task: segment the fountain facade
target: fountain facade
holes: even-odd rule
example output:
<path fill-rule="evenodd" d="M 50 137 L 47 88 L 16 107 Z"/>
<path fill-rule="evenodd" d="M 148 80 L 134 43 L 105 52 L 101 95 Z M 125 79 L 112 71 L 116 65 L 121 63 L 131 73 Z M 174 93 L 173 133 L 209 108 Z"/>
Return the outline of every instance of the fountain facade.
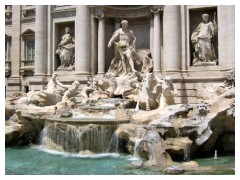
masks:
<path fill-rule="evenodd" d="M 173 160 L 180 158 L 188 163 L 192 154 L 202 152 L 209 152 L 217 146 L 218 142 L 226 142 L 222 135 L 231 134 L 235 137 L 235 100 L 235 81 L 234 73 L 227 75 L 225 83 L 211 89 L 202 87 L 204 93 L 196 96 L 201 103 L 190 104 L 176 104 L 175 97 L 179 95 L 179 90 L 168 73 L 161 73 L 156 59 L 160 55 L 155 51 L 151 56 L 151 49 L 136 49 L 137 38 L 133 30 L 128 29 L 128 20 L 121 20 L 121 28 L 117 28 L 109 40 L 108 47 L 114 46 L 115 54 L 106 73 L 95 75 L 93 72 L 86 86 L 71 78 L 71 85 L 67 85 L 58 79 L 59 70 L 69 71 L 81 69 L 77 60 L 75 65 L 73 49 L 78 49 L 79 38 L 75 43 L 73 36 L 69 35 L 69 28 L 67 28 L 57 51 L 60 56 L 61 64 L 53 74 L 46 87 L 38 91 L 31 91 L 18 98 L 7 100 L 6 111 L 13 115 L 6 124 L 6 144 L 21 144 L 21 140 L 30 132 L 23 128 L 28 127 L 28 123 L 32 124 L 29 128 L 35 129 L 34 123 L 37 118 L 41 123 L 41 143 L 44 148 L 59 151 L 82 154 L 89 154 L 113 152 L 128 153 L 144 160 L 133 163 L 136 167 L 151 166 L 159 166 L 164 167 L 174 164 Z M 218 60 L 214 59 L 199 59 L 203 50 L 201 45 L 194 53 L 196 57 L 194 61 L 203 61 L 205 65 L 212 65 L 217 66 Z M 157 14 L 162 11 L 162 7 L 151 11 L 154 15 L 154 21 L 157 20 Z M 24 141 L 25 145 L 34 142 L 39 133 L 39 127 L 32 141 Z M 192 38 L 195 45 L 200 43 L 195 33 Z M 174 167 L 166 170 L 177 169 L 182 172 L 182 168 Z M 103 16 L 98 16 L 99 22 L 103 20 Z M 103 60 L 105 56 L 99 56 L 99 60 Z M 195 67 L 200 63 L 192 62 Z M 158 30 L 155 25 L 155 35 Z M 99 71 L 103 69 L 99 64 Z M 101 53 L 103 48 L 98 48 Z"/>

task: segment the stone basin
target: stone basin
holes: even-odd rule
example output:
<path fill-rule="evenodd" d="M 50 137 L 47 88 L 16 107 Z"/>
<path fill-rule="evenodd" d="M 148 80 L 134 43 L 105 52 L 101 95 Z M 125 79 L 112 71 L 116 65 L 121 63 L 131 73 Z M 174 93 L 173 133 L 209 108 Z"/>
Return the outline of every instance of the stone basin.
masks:
<path fill-rule="evenodd" d="M 72 125 L 79 125 L 94 124 L 111 125 L 116 125 L 120 124 L 129 123 L 130 121 L 130 119 L 114 119 L 96 118 L 69 118 L 51 117 L 47 117 L 45 121 L 54 123 L 55 122 L 67 124 Z"/>

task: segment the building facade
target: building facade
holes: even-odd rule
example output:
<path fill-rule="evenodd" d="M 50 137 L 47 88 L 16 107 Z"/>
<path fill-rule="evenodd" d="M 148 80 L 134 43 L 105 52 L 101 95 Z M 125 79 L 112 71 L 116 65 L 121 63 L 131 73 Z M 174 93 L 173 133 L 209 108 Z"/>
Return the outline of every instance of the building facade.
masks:
<path fill-rule="evenodd" d="M 171 75 L 179 91 L 179 95 L 175 98 L 177 103 L 197 103 L 196 92 L 199 85 L 213 85 L 223 82 L 224 74 L 230 70 L 235 68 L 235 6 L 215 5 L 202 6 L 188 5 L 172 5 L 166 6 L 162 5 L 126 6 L 93 6 L 81 5 L 73 6 L 39 5 L 35 6 L 31 5 L 5 5 L 5 91 L 7 97 L 15 92 L 22 91 L 39 90 L 43 89 L 46 85 L 53 72 L 57 72 L 61 82 L 65 84 L 71 84 L 74 80 L 78 80 L 82 87 L 87 82 L 91 74 L 95 74 L 100 77 L 107 71 L 111 62 L 114 57 L 114 48 L 108 48 L 107 44 L 115 30 L 119 28 L 121 20 L 128 20 L 129 24 L 129 28 L 133 31 L 137 39 L 136 44 L 136 49 L 150 49 L 154 65 L 153 72 L 158 76 L 167 75 Z M 194 48 L 191 37 L 194 31 L 202 21 L 202 14 L 208 14 L 211 22 L 216 21 L 217 25 L 217 30 L 216 34 L 210 43 L 215 48 L 216 60 L 213 62 L 194 64 Z M 63 37 L 66 26 L 69 27 L 71 36 L 74 38 L 74 68 L 70 69 L 59 69 L 61 62 L 56 51 Z"/>

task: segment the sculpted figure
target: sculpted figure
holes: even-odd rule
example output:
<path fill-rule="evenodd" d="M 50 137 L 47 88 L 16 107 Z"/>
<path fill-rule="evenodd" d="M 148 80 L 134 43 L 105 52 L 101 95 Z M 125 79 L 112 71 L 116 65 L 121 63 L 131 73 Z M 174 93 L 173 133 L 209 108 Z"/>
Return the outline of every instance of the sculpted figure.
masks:
<path fill-rule="evenodd" d="M 108 44 L 108 47 L 112 47 L 111 46 L 114 41 L 115 47 L 115 51 L 116 49 L 117 56 L 120 56 L 121 62 L 121 71 L 118 73 L 125 75 L 129 73 L 130 72 L 136 72 L 134 65 L 132 55 L 133 57 L 133 53 L 137 53 L 135 51 L 135 46 L 136 38 L 134 34 L 131 30 L 128 29 L 128 21 L 124 20 L 121 23 L 122 26 L 123 27 L 114 32 L 114 33 Z"/>
<path fill-rule="evenodd" d="M 58 93 L 57 90 L 57 86 L 59 86 L 65 89 L 66 91 L 68 87 L 64 85 L 60 82 L 58 81 L 57 77 L 57 73 L 53 73 L 53 74 L 46 87 L 46 90 L 41 91 L 40 95 L 41 94 L 50 95 Z"/>
<path fill-rule="evenodd" d="M 74 81 L 72 84 L 64 94 L 62 98 L 62 102 L 66 102 L 67 101 L 71 98 L 76 96 L 78 93 L 79 92 L 77 92 L 80 85 L 81 84 L 77 81 Z"/>
<path fill-rule="evenodd" d="M 103 98 L 122 97 L 127 99 L 131 99 L 134 101 L 136 101 L 138 93 L 138 86 L 145 74 L 152 71 L 153 63 L 150 57 L 150 49 L 142 49 L 136 50 L 135 48 L 136 38 L 133 32 L 128 29 L 128 21 L 124 19 L 121 23 L 122 28 L 120 28 L 114 32 L 108 44 L 108 47 L 115 46 L 115 56 L 111 62 L 110 66 L 107 72 L 102 79 L 97 82 L 94 86 L 98 89 L 90 94 L 91 98 L 97 99 L 98 98 Z"/>
<path fill-rule="evenodd" d="M 68 27 L 65 28 L 65 33 L 62 37 L 62 39 L 59 45 L 58 46 L 58 50 L 57 48 L 56 54 L 59 54 L 59 59 L 60 57 L 61 65 L 57 68 L 60 69 L 73 69 L 74 61 L 74 46 L 75 48 L 74 41 L 74 37 L 70 35 L 70 28 Z"/>
<path fill-rule="evenodd" d="M 166 76 L 163 81 L 162 84 L 162 94 L 160 98 L 160 104 L 159 108 L 163 108 L 169 105 L 171 105 L 175 104 L 174 98 L 173 97 L 178 93 L 177 89 L 173 83 L 172 82 L 172 78 L 170 76 Z"/>
<path fill-rule="evenodd" d="M 160 108 L 160 109 L 166 107 L 166 106 L 175 104 L 174 98 L 173 97 L 177 94 L 177 90 L 173 83 L 172 82 L 172 78 L 169 76 L 167 76 L 163 79 L 158 79 L 153 73 L 149 73 L 145 75 L 145 76 L 142 83 L 142 87 L 141 87 L 139 92 L 139 96 L 135 110 L 136 112 L 140 109 L 145 110 L 151 110 L 155 109 Z"/>
<path fill-rule="evenodd" d="M 53 73 L 52 77 L 49 81 L 47 85 L 45 90 L 41 90 L 40 92 L 35 93 L 30 97 L 32 102 L 35 104 L 43 106 L 51 105 L 55 105 L 57 103 L 61 101 L 62 97 L 62 96 L 59 91 L 58 92 L 57 86 L 59 86 L 65 89 L 66 91 L 68 88 L 68 87 L 64 85 L 60 82 L 57 79 L 57 73 Z"/>
<path fill-rule="evenodd" d="M 194 56 L 193 65 L 197 63 L 199 61 L 203 62 L 207 62 L 216 61 L 217 59 L 213 45 L 213 39 L 217 32 L 217 25 L 215 19 L 215 13 L 213 23 L 212 22 L 207 19 L 209 19 L 209 15 L 207 14 L 202 14 L 202 18 L 203 20 L 193 32 L 191 36 L 191 40 L 194 48 Z"/>
<path fill-rule="evenodd" d="M 139 109 L 139 108 L 145 110 L 151 110 L 155 109 L 159 107 L 159 100 L 162 93 L 162 83 L 157 79 L 153 73 L 150 73 L 146 74 L 143 80 L 141 89 L 139 92 L 139 96 L 135 110 L 136 111 L 140 110 Z"/>
<path fill-rule="evenodd" d="M 129 30 L 128 27 L 128 21 L 124 19 L 121 23 L 122 28 L 120 28 L 114 32 L 108 44 L 108 47 L 111 47 L 113 43 L 115 46 L 115 57 L 112 61 L 108 71 L 105 76 L 106 77 L 117 77 L 121 76 L 134 74 L 138 77 L 140 73 L 143 76 L 148 70 L 152 68 L 152 61 L 149 57 L 150 55 L 150 51 L 145 49 L 140 50 L 136 50 L 135 48 L 136 38 L 133 32 L 134 31 Z"/>

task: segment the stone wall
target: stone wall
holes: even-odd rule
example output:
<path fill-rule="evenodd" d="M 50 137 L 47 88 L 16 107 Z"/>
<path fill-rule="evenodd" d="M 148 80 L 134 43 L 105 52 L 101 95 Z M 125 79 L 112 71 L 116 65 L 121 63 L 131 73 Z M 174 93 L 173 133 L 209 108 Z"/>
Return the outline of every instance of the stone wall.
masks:
<path fill-rule="evenodd" d="M 170 75 L 178 87 L 180 95 L 176 98 L 176 102 L 196 102 L 196 89 L 194 84 L 201 83 L 218 83 L 223 82 L 224 72 L 229 70 L 235 67 L 235 27 L 234 23 L 235 17 L 235 6 L 213 6 L 209 5 L 205 6 L 183 6 L 166 6 L 161 8 L 161 6 L 151 6 L 127 7 L 126 12 L 123 17 L 119 16 L 125 11 L 123 7 L 118 11 L 109 6 L 81 6 L 80 10 L 85 8 L 86 12 L 88 8 L 90 13 L 75 13 L 78 9 L 77 6 L 46 6 L 47 19 L 48 23 L 42 23 L 48 26 L 46 35 L 47 43 L 46 57 L 39 62 L 40 66 L 37 72 L 44 71 L 40 78 L 30 74 L 37 73 L 35 68 L 31 73 L 22 74 L 20 70 L 21 65 L 21 60 L 24 56 L 24 44 L 22 41 L 21 34 L 30 28 L 35 34 L 40 29 L 36 27 L 37 14 L 30 18 L 23 18 L 21 7 L 17 5 L 12 7 L 12 18 L 5 21 L 5 34 L 12 38 L 9 44 L 10 52 L 9 59 L 11 64 L 10 71 L 6 68 L 9 62 L 5 63 L 5 82 L 6 92 L 8 96 L 17 91 L 24 91 L 24 86 L 29 86 L 29 90 L 39 90 L 45 87 L 48 79 L 57 68 L 59 64 L 55 51 L 66 26 L 70 26 L 71 32 L 78 41 L 88 41 L 86 44 L 90 43 L 88 53 L 92 55 L 81 56 L 78 60 L 78 70 L 66 72 L 62 72 L 58 71 L 60 81 L 66 84 L 71 84 L 74 80 L 78 80 L 82 85 L 86 84 L 94 63 L 96 73 L 97 71 L 98 61 L 104 65 L 100 68 L 106 72 L 114 56 L 114 47 L 107 48 L 107 44 L 116 28 L 120 27 L 120 23 L 123 18 L 129 20 L 129 28 L 133 31 L 137 38 L 136 45 L 136 49 L 153 49 L 154 32 L 151 23 L 154 25 L 154 15 L 151 10 L 155 7 L 155 10 L 161 9 L 158 13 L 160 23 L 159 32 L 160 47 L 154 48 L 160 51 L 159 60 L 153 61 L 159 66 L 156 72 L 159 78 L 161 73 Z M 201 13 L 208 13 L 210 16 L 210 21 L 213 21 L 213 12 L 216 12 L 216 20 L 219 27 L 215 46 L 219 62 L 217 66 L 205 66 L 195 67 L 191 66 L 192 47 L 190 39 L 191 33 L 201 21 Z M 101 56 L 106 58 L 99 59 L 99 52 L 91 52 L 92 44 L 95 43 L 95 47 L 98 48 L 98 37 L 90 40 L 83 35 L 85 34 L 79 34 L 80 26 L 76 28 L 76 21 L 79 25 L 80 17 L 86 16 L 91 22 L 94 17 L 95 28 L 95 32 L 99 32 L 99 26 L 100 18 L 105 12 L 104 23 L 104 39 L 105 41 L 103 45 L 105 50 Z M 179 34 L 174 36 L 179 37 L 177 43 L 171 35 L 176 30 L 166 29 L 174 26 L 176 20 L 180 26 L 179 29 Z M 180 16 L 180 18 L 170 22 L 168 17 Z M 179 54 L 180 58 L 171 55 L 172 51 Z M 93 55 L 98 58 L 96 63 L 92 60 Z M 92 35 L 92 28 L 89 28 L 89 35 Z M 36 45 L 40 39 L 35 39 Z M 88 23 L 83 23 L 81 26 L 86 25 Z M 169 41 L 167 37 L 173 38 Z M 36 53 L 36 58 L 40 56 Z M 168 35 L 165 38 L 164 33 Z M 89 57 L 85 60 L 83 57 Z M 103 11 L 105 7 L 107 11 Z M 40 57 L 43 57 L 41 53 Z"/>

